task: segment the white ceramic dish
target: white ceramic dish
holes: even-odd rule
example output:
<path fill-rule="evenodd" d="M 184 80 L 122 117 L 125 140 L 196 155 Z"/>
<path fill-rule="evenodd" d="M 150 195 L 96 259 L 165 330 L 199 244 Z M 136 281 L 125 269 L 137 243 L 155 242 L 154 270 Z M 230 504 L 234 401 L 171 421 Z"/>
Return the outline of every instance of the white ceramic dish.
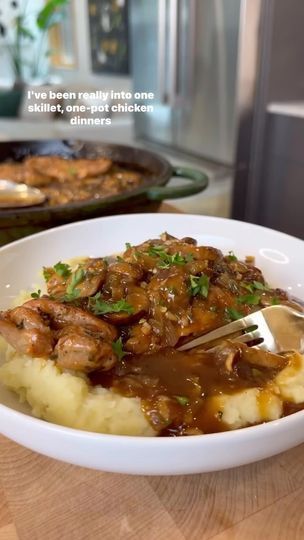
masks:
<path fill-rule="evenodd" d="M 51 265 L 60 260 L 82 255 L 101 256 L 124 250 L 125 241 L 135 244 L 166 231 L 178 237 L 191 236 L 197 239 L 200 244 L 211 245 L 226 251 L 233 250 L 240 258 L 250 254 L 256 256 L 256 265 L 262 269 L 267 280 L 272 284 L 286 289 L 295 296 L 304 300 L 304 241 L 261 227 L 236 221 L 210 217 L 170 214 L 142 214 L 101 218 L 72 224 L 35 235 L 9 245 L 0 250 L 0 288 L 1 308 L 7 308 L 21 289 L 36 288 L 39 283 L 38 273 L 43 265 Z M 15 395 L 0 387 L 0 431 L 9 438 L 39 453 L 74 464 L 101 470 L 133 474 L 161 475 L 188 474 L 219 470 L 245 464 L 275 455 L 304 441 L 304 410 L 280 420 L 231 432 L 180 438 L 151 438 L 103 435 L 61 427 L 32 417 L 25 406 L 21 405 Z"/>

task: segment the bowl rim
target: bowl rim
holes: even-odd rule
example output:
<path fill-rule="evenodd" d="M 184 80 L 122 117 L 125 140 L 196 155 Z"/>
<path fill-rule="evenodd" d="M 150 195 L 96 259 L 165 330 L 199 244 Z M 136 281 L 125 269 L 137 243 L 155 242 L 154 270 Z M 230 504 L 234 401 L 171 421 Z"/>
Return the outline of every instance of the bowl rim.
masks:
<path fill-rule="evenodd" d="M 135 220 L 142 218 L 143 216 L 152 217 L 156 214 L 151 212 L 143 213 L 121 214 L 115 214 L 86 219 L 84 220 L 78 220 L 60 225 L 55 226 L 33 234 L 13 241 L 0 247 L 0 253 L 14 246 L 32 241 L 34 238 L 53 234 L 55 230 L 63 230 L 88 224 L 102 220 L 130 219 Z M 160 215 L 165 219 L 166 217 L 175 216 L 186 218 L 198 218 L 202 220 L 226 223 L 232 223 L 267 232 L 270 232 L 278 237 L 283 237 L 287 240 L 296 241 L 304 245 L 304 240 L 298 237 L 257 224 L 229 218 L 220 217 L 195 214 L 186 214 L 174 212 L 170 213 L 163 212 L 156 215 Z"/>

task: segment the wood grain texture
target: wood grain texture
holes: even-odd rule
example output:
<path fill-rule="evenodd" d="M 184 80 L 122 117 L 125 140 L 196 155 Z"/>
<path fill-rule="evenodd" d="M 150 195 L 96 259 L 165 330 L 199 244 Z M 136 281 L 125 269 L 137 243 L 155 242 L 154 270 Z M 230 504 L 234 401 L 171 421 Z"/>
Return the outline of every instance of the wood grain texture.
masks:
<path fill-rule="evenodd" d="M 105 540 L 208 540 L 258 540 L 265 538 L 272 540 L 302 540 L 304 536 L 304 490 L 303 486 L 304 466 L 304 445 L 275 457 L 255 464 L 217 473 L 175 477 L 141 477 L 104 473 L 72 466 L 36 454 L 0 436 L 0 540 L 93 540 L 101 538 Z"/>

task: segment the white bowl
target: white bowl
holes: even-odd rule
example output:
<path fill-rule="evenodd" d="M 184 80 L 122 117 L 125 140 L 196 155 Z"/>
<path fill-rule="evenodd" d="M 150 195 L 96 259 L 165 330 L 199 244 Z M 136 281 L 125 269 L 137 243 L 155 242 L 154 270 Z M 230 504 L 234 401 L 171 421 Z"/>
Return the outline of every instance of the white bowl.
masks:
<path fill-rule="evenodd" d="M 240 258 L 250 255 L 256 256 L 256 265 L 261 268 L 266 278 L 271 284 L 285 289 L 293 295 L 304 300 L 304 242 L 290 236 L 251 224 L 217 218 L 177 214 L 142 214 L 109 217 L 76 223 L 37 234 L 9 245 L 1 249 L 0 271 L 1 281 L 0 288 L 1 308 L 7 308 L 21 289 L 36 288 L 39 283 L 38 275 L 43 265 L 52 265 L 59 260 L 80 256 L 103 256 L 124 250 L 125 242 L 135 244 L 154 237 L 166 231 L 178 237 L 191 236 L 197 239 L 199 244 L 216 246 L 226 252 L 232 249 Z M 76 430 L 49 423 L 32 417 L 26 406 L 20 404 L 16 396 L 0 386 L 0 430 L 2 434 L 35 451 L 66 462 L 99 470 L 133 474 L 162 475 L 189 474 L 220 470 L 253 462 L 276 454 L 295 446 L 304 441 L 304 411 L 261 425 L 224 433 L 175 438 L 152 438 L 105 435 Z"/>

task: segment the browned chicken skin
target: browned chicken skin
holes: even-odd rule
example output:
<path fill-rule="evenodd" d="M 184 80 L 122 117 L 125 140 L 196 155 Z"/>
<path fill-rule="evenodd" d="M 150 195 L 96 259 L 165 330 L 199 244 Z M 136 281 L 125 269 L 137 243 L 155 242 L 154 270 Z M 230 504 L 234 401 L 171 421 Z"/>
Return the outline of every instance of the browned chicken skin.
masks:
<path fill-rule="evenodd" d="M 93 295 L 100 289 L 104 282 L 106 277 L 107 265 L 104 259 L 100 258 L 90 258 L 78 265 L 77 270 L 81 272 L 83 276 L 77 284 L 78 298 L 85 298 Z M 72 283 L 73 275 L 69 275 L 67 278 L 57 273 L 54 268 L 45 267 L 44 270 L 48 275 L 47 286 L 47 293 L 53 298 L 61 300 L 67 293 L 69 285 Z"/>
<path fill-rule="evenodd" d="M 67 325 L 73 325 L 86 328 L 89 330 L 97 332 L 105 339 L 111 341 L 117 338 L 117 332 L 115 328 L 106 322 L 90 313 L 72 305 L 62 303 L 46 298 L 42 298 L 30 300 L 25 303 L 23 306 L 37 312 L 43 316 L 48 316 L 52 326 L 56 329 L 60 329 Z"/>
<path fill-rule="evenodd" d="M 39 314 L 23 305 L 12 310 L 2 313 L 0 317 L 0 333 L 9 344 L 22 354 L 27 354 L 34 357 L 48 357 L 52 353 L 54 340 L 50 329 L 48 325 Z"/>
<path fill-rule="evenodd" d="M 74 306 L 59 303 L 48 298 L 41 298 L 28 301 L 24 305 L 2 313 L 0 320 L 0 333 L 18 352 L 35 357 L 53 358 L 61 368 L 80 370 L 86 372 L 98 369 L 110 369 L 117 359 L 112 348 L 112 343 L 117 337 L 116 329 L 106 322 L 83 310 Z"/>
<path fill-rule="evenodd" d="M 68 325 L 61 330 L 58 335 L 58 340 L 55 347 L 53 356 L 56 360 L 57 365 L 65 369 L 69 369 L 78 371 L 87 372 L 93 371 L 97 369 L 108 370 L 113 367 L 117 360 L 110 343 L 101 338 L 100 334 L 90 331 L 84 327 Z"/>
<path fill-rule="evenodd" d="M 72 164 L 70 160 L 55 156 L 39 156 L 35 157 L 31 157 L 27 159 L 27 163 L 38 172 L 53 178 L 61 182 L 66 182 L 73 181 L 73 179 L 84 179 L 91 176 L 95 176 L 107 172 L 111 166 L 112 162 L 106 158 L 84 159 L 74 159 Z"/>

